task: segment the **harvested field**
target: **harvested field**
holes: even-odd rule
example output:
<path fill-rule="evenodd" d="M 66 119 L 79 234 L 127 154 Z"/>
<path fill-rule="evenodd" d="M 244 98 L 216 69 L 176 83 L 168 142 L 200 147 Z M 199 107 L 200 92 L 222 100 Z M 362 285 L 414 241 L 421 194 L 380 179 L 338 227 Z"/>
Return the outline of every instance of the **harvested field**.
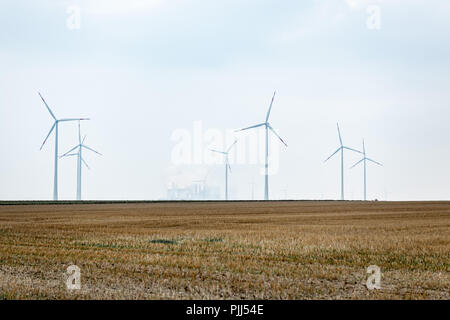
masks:
<path fill-rule="evenodd" d="M 0 299 L 450 299 L 450 202 L 339 202 L 287 201 L 283 202 L 237 202 L 52 204 L 0 205 Z M 74 263 L 81 269 L 81 291 L 69 291 L 66 287 L 66 268 Z M 382 268 L 381 290 L 368 290 L 366 268 L 374 264 Z"/>

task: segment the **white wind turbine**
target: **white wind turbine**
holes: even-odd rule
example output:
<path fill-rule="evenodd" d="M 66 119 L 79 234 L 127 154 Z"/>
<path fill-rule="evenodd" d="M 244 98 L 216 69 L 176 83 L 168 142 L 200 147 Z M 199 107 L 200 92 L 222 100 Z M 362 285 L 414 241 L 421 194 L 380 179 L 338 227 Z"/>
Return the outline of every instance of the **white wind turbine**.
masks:
<path fill-rule="evenodd" d="M 89 169 L 90 169 L 88 165 L 84 159 L 83 158 L 82 154 L 83 148 L 84 148 L 98 154 L 98 156 L 102 154 L 83 144 L 86 138 L 86 136 L 85 135 L 82 141 L 81 138 L 80 121 L 78 124 L 78 136 L 79 144 L 61 156 L 61 158 L 66 157 L 73 156 L 77 156 L 77 200 L 81 200 L 82 196 L 82 164 L 83 164 Z M 78 149 L 79 150 L 75 153 L 71 153 L 77 149 Z"/>
<path fill-rule="evenodd" d="M 367 199 L 367 194 L 366 173 L 367 161 L 369 161 L 376 164 L 380 166 L 384 166 L 381 163 L 377 162 L 376 161 L 366 157 L 366 152 L 364 140 L 363 138 L 363 158 L 352 166 L 351 168 L 353 168 L 362 162 L 363 162 L 364 166 L 364 201 L 368 200 Z"/>
<path fill-rule="evenodd" d="M 231 167 L 229 163 L 229 153 L 234 145 L 238 142 L 237 141 L 236 139 L 233 144 L 225 151 L 220 151 L 212 149 L 210 149 L 210 151 L 221 154 L 225 156 L 225 200 L 228 200 L 228 173 L 229 169 L 231 172 Z"/>
<path fill-rule="evenodd" d="M 41 94 L 38 91 L 38 93 L 45 105 L 50 114 L 54 120 L 54 123 L 49 132 L 42 145 L 40 149 L 41 151 L 51 133 L 55 130 L 55 149 L 54 172 L 54 187 L 53 198 L 55 201 L 58 200 L 58 146 L 59 122 L 69 122 L 73 121 L 90 120 L 87 118 L 71 118 L 57 119 L 56 117 L 45 101 Z"/>
<path fill-rule="evenodd" d="M 326 162 L 331 158 L 337 153 L 340 151 L 341 153 L 341 200 L 344 200 L 344 149 L 345 149 L 359 153 L 362 153 L 359 151 L 343 145 L 343 143 L 340 131 L 339 124 L 337 124 L 338 135 L 339 135 L 340 146 L 332 155 L 328 157 L 325 161 Z"/>
<path fill-rule="evenodd" d="M 269 199 L 268 173 L 268 150 L 269 146 L 268 135 L 268 131 L 271 130 L 274 135 L 279 138 L 282 143 L 287 147 L 287 145 L 283 140 L 277 133 L 269 123 L 269 119 L 272 107 L 276 92 L 274 92 L 268 111 L 266 117 L 265 122 L 252 126 L 238 130 L 236 131 L 242 131 L 250 129 L 264 126 L 265 128 L 265 190 L 264 199 L 267 200 Z"/>

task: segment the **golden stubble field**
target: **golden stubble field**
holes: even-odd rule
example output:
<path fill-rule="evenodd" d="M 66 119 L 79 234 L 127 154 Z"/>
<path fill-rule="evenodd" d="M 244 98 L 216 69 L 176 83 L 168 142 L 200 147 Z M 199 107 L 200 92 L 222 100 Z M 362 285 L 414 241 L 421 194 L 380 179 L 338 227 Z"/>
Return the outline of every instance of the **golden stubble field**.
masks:
<path fill-rule="evenodd" d="M 112 204 L 0 205 L 0 299 L 450 299 L 450 202 L 320 202 L 306 201 L 301 202 L 123 203 Z M 66 269 L 74 263 L 81 269 L 81 291 L 69 291 L 66 287 Z M 382 274 L 380 290 L 367 290 L 366 285 L 368 265 L 380 266 Z"/>

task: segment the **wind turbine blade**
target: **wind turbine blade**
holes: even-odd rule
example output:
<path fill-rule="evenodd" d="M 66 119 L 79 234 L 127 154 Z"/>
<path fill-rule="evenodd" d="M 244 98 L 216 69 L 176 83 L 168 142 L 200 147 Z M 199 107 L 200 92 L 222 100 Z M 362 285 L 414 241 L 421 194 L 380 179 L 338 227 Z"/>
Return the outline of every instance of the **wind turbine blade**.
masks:
<path fill-rule="evenodd" d="M 242 131 L 246 130 L 259 127 L 266 125 L 266 123 L 262 123 L 260 124 L 259 124 L 252 126 L 237 130 L 234 131 L 236 132 Z"/>
<path fill-rule="evenodd" d="M 83 121 L 90 120 L 90 118 L 66 118 L 64 119 L 58 120 L 62 122 L 77 121 Z"/>
<path fill-rule="evenodd" d="M 90 170 L 90 168 L 86 162 L 82 157 L 81 159 L 82 161 L 85 166 Z"/>
<path fill-rule="evenodd" d="M 367 160 L 372 162 L 380 166 L 382 166 L 384 165 L 376 161 L 369 158 L 366 158 Z"/>
<path fill-rule="evenodd" d="M 97 155 L 102 155 L 102 154 L 89 147 L 85 145 L 80 145 L 83 147 L 93 152 L 99 154 Z"/>
<path fill-rule="evenodd" d="M 61 158 L 67 156 L 67 155 L 75 150 L 81 146 L 79 145 L 77 146 L 76 146 L 61 156 L 59 157 Z"/>
<path fill-rule="evenodd" d="M 69 154 L 61 156 L 60 157 L 60 158 L 72 156 L 78 156 L 78 154 L 76 153 L 72 154 Z"/>
<path fill-rule="evenodd" d="M 362 152 L 360 151 L 349 147 L 343 146 L 343 148 L 348 150 L 356 152 L 362 154 Z"/>
<path fill-rule="evenodd" d="M 343 143 L 341 134 L 338 122 L 337 124 L 337 128 L 340 142 L 341 148 L 343 145 Z"/>
<path fill-rule="evenodd" d="M 56 125 L 57 122 L 55 122 L 49 132 L 42 145 L 41 144 L 40 150 L 42 150 L 42 149 L 50 135 L 53 131 L 55 129 Z"/>
<path fill-rule="evenodd" d="M 363 138 L 363 153 L 366 154 L 365 146 L 365 142 Z"/>
<path fill-rule="evenodd" d="M 355 167 L 359 164 L 364 161 L 364 158 L 362 159 L 353 165 L 350 169 L 354 168 Z"/>
<path fill-rule="evenodd" d="M 219 151 L 214 149 L 210 149 L 211 152 L 219 153 L 225 155 L 227 155 L 227 153 L 222 151 Z"/>
<path fill-rule="evenodd" d="M 57 119 L 50 108 L 49 107 L 45 100 L 39 92 L 38 93 L 45 105 L 51 115 L 54 119 L 54 120 L 58 120 Z"/>
<path fill-rule="evenodd" d="M 267 114 L 266 119 L 266 123 L 268 122 L 270 115 L 272 107 L 276 93 L 276 91 L 275 91 L 272 98 Z"/>
<path fill-rule="evenodd" d="M 83 145 L 85 141 L 87 136 L 85 135 L 81 143 L 79 144 Z"/>
<path fill-rule="evenodd" d="M 229 163 L 227 164 L 228 166 L 228 168 L 231 173 L 231 167 Z"/>
<path fill-rule="evenodd" d="M 343 148 L 341 147 L 337 149 L 332 155 L 327 158 L 324 162 L 326 162 L 331 158 Z"/>
<path fill-rule="evenodd" d="M 226 153 L 230 153 L 229 152 L 232 148 L 238 141 L 237 138 L 232 145 L 227 149 Z"/>
<path fill-rule="evenodd" d="M 270 125 L 269 124 L 269 129 L 275 134 L 286 147 L 288 146 L 284 141 Z"/>

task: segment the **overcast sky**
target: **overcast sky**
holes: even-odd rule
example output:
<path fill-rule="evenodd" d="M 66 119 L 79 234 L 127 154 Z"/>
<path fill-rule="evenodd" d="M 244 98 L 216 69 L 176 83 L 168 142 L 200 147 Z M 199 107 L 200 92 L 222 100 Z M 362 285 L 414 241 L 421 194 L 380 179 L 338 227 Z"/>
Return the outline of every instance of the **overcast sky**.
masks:
<path fill-rule="evenodd" d="M 369 157 L 383 163 L 383 167 L 368 165 L 368 198 L 393 200 L 450 199 L 450 19 L 450 2 L 446 0 L 371 0 L 295 0 L 139 0 L 3 0 L 0 5 L 0 147 L 2 151 L 0 171 L 0 199 L 51 199 L 53 194 L 54 136 L 50 137 L 43 149 L 39 149 L 53 122 L 37 93 L 41 92 L 57 117 L 90 117 L 91 121 L 81 124 L 87 145 L 101 152 L 104 156 L 86 153 L 85 157 L 92 170 L 83 171 L 83 199 L 160 199 L 165 197 L 169 184 L 187 185 L 208 175 L 207 184 L 223 188 L 224 164 L 196 163 L 179 164 L 174 159 L 174 149 L 180 146 L 177 133 L 192 133 L 192 152 L 206 152 L 209 147 L 224 148 L 234 137 L 220 143 L 195 139 L 195 131 L 222 133 L 263 122 L 274 90 L 278 90 L 269 121 L 288 144 L 287 149 L 276 140 L 271 140 L 271 156 L 278 165 L 270 180 L 270 198 L 319 199 L 340 199 L 340 167 L 339 156 L 324 164 L 325 159 L 338 148 L 336 121 L 340 124 L 345 145 L 361 150 L 364 137 Z M 253 180 L 256 198 L 263 198 L 264 177 L 261 173 L 262 163 L 233 163 L 230 178 L 230 199 L 250 199 Z M 348 152 L 345 157 L 346 199 L 361 199 L 363 190 L 362 166 L 348 170 L 361 156 Z M 74 199 L 76 192 L 76 162 L 74 158 L 60 160 L 59 181 L 60 199 Z M 60 154 L 77 144 L 77 123 L 65 123 L 60 125 Z M 247 133 L 237 134 L 240 153 L 249 147 Z"/>

